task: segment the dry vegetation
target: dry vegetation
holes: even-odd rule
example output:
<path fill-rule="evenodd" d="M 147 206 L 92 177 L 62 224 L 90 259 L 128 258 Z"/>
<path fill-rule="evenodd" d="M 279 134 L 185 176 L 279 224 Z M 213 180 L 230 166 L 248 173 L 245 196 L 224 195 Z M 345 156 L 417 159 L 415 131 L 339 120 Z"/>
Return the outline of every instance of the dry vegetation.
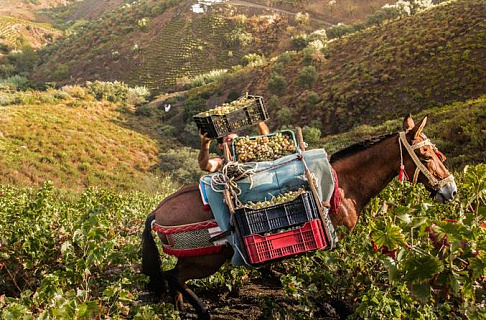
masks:
<path fill-rule="evenodd" d="M 147 123 L 147 118 L 137 123 L 130 112 L 118 112 L 115 104 L 105 101 L 100 102 L 88 97 L 83 99 L 73 98 L 62 92 L 51 91 L 43 92 L 33 92 L 17 93 L 18 104 L 0 108 L 0 183 L 8 183 L 18 185 L 39 185 L 49 179 L 57 186 L 77 190 L 81 190 L 92 185 L 96 185 L 125 190 L 142 187 L 148 191 L 152 188 L 157 189 L 158 182 L 152 169 L 157 166 L 159 153 L 165 149 L 164 143 L 151 138 L 148 133 L 156 137 L 155 122 Z"/>

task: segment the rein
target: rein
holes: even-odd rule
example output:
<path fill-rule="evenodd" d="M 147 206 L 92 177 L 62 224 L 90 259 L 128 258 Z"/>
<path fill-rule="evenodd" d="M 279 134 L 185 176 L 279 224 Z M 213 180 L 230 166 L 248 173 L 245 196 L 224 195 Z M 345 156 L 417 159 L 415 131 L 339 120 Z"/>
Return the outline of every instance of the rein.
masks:
<path fill-rule="evenodd" d="M 406 177 L 409 181 L 410 180 L 405 170 L 403 162 L 403 156 L 402 145 L 403 145 L 412 159 L 416 166 L 416 168 L 413 177 L 413 184 L 416 185 L 420 172 L 426 177 L 433 188 L 437 190 L 441 189 L 446 185 L 454 180 L 454 178 L 452 174 L 443 179 L 439 180 L 431 174 L 429 170 L 423 165 L 418 157 L 413 151 L 427 145 L 432 147 L 436 152 L 437 150 L 436 146 L 427 138 L 418 143 L 411 145 L 408 142 L 406 138 L 406 132 L 403 131 L 399 133 L 400 159 L 400 165 L 399 180 L 403 182 L 403 173 Z"/>

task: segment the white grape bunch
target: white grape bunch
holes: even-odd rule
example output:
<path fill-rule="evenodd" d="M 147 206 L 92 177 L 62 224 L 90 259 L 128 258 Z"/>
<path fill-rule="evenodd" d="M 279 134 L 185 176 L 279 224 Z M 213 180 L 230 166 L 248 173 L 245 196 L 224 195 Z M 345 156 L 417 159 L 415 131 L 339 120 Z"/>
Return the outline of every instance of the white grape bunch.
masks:
<path fill-rule="evenodd" d="M 274 160 L 296 152 L 294 141 L 288 134 L 276 133 L 275 135 L 267 136 L 260 136 L 252 138 L 248 137 L 248 136 L 237 139 L 234 143 L 236 156 L 239 162 L 265 161 Z"/>
<path fill-rule="evenodd" d="M 306 191 L 302 188 L 299 188 L 299 189 L 295 191 L 291 191 L 281 194 L 274 196 L 269 200 L 258 202 L 254 202 L 250 201 L 241 207 L 246 208 L 254 210 L 265 208 L 279 204 L 290 202 L 294 200 L 300 195 Z"/>
<path fill-rule="evenodd" d="M 215 108 L 205 111 L 199 113 L 195 116 L 202 117 L 207 117 L 213 115 L 224 115 L 243 108 L 249 105 L 255 101 L 255 100 L 256 99 L 252 98 L 243 97 L 229 103 L 224 103 L 220 106 L 216 106 Z"/>

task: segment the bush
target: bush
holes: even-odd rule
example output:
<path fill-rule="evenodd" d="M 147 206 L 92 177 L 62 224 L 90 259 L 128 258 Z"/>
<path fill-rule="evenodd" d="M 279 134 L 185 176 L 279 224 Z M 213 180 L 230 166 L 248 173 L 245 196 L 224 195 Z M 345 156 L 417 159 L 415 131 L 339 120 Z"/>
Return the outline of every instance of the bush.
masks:
<path fill-rule="evenodd" d="M 280 102 L 278 96 L 274 95 L 273 94 L 269 100 L 268 99 L 267 105 L 269 109 L 271 109 L 278 110 L 280 107 Z"/>
<path fill-rule="evenodd" d="M 318 128 L 314 127 L 304 126 L 302 129 L 303 134 L 305 141 L 311 144 L 319 142 L 321 135 L 321 130 Z"/>
<path fill-rule="evenodd" d="M 309 40 L 307 34 L 303 33 L 300 34 L 295 36 L 292 36 L 291 38 L 291 42 L 293 46 L 296 50 L 300 50 L 306 47 L 309 42 Z"/>
<path fill-rule="evenodd" d="M 71 96 L 71 97 L 81 99 L 85 99 L 87 95 L 86 90 L 82 87 L 78 85 L 72 85 L 74 86 L 66 85 L 68 86 L 64 86 L 60 89 L 64 92 L 65 92 Z"/>
<path fill-rule="evenodd" d="M 228 70 L 226 69 L 215 69 L 203 74 L 198 75 L 191 79 L 188 85 L 191 88 L 202 86 L 218 80 L 220 79 L 226 74 Z"/>
<path fill-rule="evenodd" d="M 128 91 L 129 93 L 129 87 L 125 83 L 117 81 L 113 82 L 105 82 L 97 80 L 93 82 L 87 81 L 86 84 L 86 90 L 98 100 L 102 100 L 104 99 L 114 103 L 123 103 L 127 101 Z"/>
<path fill-rule="evenodd" d="M 312 91 L 310 91 L 307 93 L 305 105 L 307 110 L 312 110 L 318 102 L 320 99 L 319 95 L 316 93 Z"/>
<path fill-rule="evenodd" d="M 265 65 L 266 63 L 266 59 L 262 56 L 259 55 L 255 53 L 251 53 L 244 56 L 243 56 L 242 60 L 242 64 L 245 66 L 250 66 L 252 67 Z"/>
<path fill-rule="evenodd" d="M 274 74 L 270 80 L 267 85 L 268 90 L 273 94 L 277 95 L 281 95 L 285 93 L 287 88 L 287 82 L 285 78 L 285 77 L 275 74 Z"/>
<path fill-rule="evenodd" d="M 150 91 L 144 86 L 135 86 L 137 87 L 129 88 L 128 90 L 126 103 L 130 105 L 140 106 L 141 105 L 147 102 L 146 98 L 150 95 Z"/>
<path fill-rule="evenodd" d="M 183 120 L 184 122 L 188 122 L 188 120 L 191 120 L 193 116 L 202 111 L 206 110 L 206 100 L 200 97 L 193 97 L 195 98 L 190 98 L 185 101 L 184 103 L 183 116 Z"/>
<path fill-rule="evenodd" d="M 282 107 L 277 113 L 277 118 L 281 125 L 289 125 L 292 119 L 292 111 L 287 107 Z"/>
<path fill-rule="evenodd" d="M 296 54 L 296 52 L 294 51 L 287 51 L 278 56 L 278 57 L 277 61 L 285 65 L 285 64 L 289 63 Z"/>
<path fill-rule="evenodd" d="M 228 44 L 232 46 L 235 45 L 243 46 L 244 47 L 250 44 L 253 40 L 253 35 L 250 33 L 246 32 L 243 28 L 239 27 L 238 27 L 234 29 L 233 29 L 229 35 L 227 36 L 227 40 Z"/>
<path fill-rule="evenodd" d="M 318 79 L 318 75 L 315 67 L 313 66 L 307 66 L 302 69 L 299 74 L 299 85 L 303 88 L 304 88 L 308 89 L 312 87 L 317 80 Z"/>
<path fill-rule="evenodd" d="M 10 77 L 6 79 L 0 79 L 0 90 L 13 91 L 25 90 L 29 88 L 30 87 L 30 83 L 29 81 L 26 77 L 18 75 L 16 75 Z"/>
<path fill-rule="evenodd" d="M 198 181 L 202 173 L 197 160 L 198 154 L 198 150 L 186 147 L 175 149 L 171 149 L 167 152 L 159 155 L 160 163 L 159 167 L 162 172 L 170 172 L 173 177 L 180 183 L 193 183 Z"/>
<path fill-rule="evenodd" d="M 69 68 L 68 66 L 64 64 L 59 64 L 61 65 L 58 65 L 52 75 L 55 80 L 57 80 L 57 81 L 66 79 L 69 75 Z"/>

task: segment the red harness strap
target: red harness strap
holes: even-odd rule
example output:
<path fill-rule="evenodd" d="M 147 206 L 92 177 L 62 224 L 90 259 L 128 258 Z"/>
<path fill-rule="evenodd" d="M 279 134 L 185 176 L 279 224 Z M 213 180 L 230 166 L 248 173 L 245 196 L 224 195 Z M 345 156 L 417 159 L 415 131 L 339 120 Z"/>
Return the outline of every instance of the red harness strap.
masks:
<path fill-rule="evenodd" d="M 334 179 L 335 184 L 334 186 L 334 190 L 331 199 L 331 204 L 329 212 L 330 215 L 337 214 L 339 211 L 341 203 L 341 196 L 339 190 L 339 184 L 337 174 L 335 170 L 331 167 Z"/>
<path fill-rule="evenodd" d="M 169 234 L 185 232 L 193 231 L 202 229 L 206 229 L 215 227 L 219 226 L 215 219 L 195 223 L 176 226 L 163 226 L 156 223 L 153 223 L 153 230 L 160 233 L 165 234 Z"/>

